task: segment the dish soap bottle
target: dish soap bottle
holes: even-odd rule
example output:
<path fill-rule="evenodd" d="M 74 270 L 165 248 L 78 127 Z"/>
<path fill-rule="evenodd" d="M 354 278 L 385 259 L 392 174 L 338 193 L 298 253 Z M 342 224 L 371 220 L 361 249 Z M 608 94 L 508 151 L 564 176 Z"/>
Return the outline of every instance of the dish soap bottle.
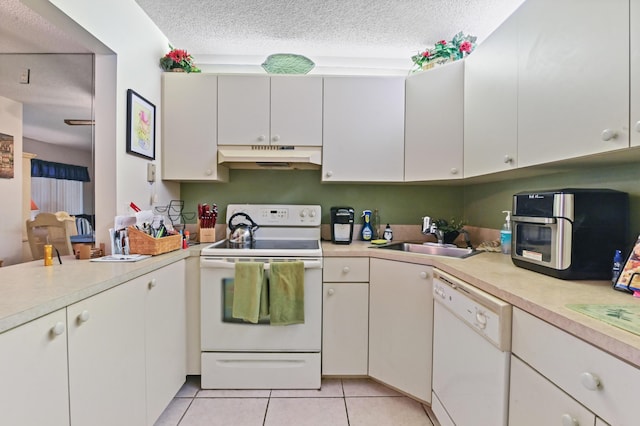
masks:
<path fill-rule="evenodd" d="M 510 220 L 511 211 L 501 211 L 506 214 L 506 219 L 500 232 L 500 236 L 501 252 L 504 254 L 511 254 L 511 239 L 512 235 L 511 228 L 511 218 Z"/>
<path fill-rule="evenodd" d="M 393 236 L 393 232 L 389 224 L 387 224 L 383 234 L 384 238 L 388 242 L 392 241 Z"/>
<path fill-rule="evenodd" d="M 371 214 L 372 214 L 371 210 L 364 210 L 362 215 L 364 218 L 364 223 L 361 230 L 361 239 L 364 241 L 371 241 L 373 236 L 373 229 L 371 223 Z"/>

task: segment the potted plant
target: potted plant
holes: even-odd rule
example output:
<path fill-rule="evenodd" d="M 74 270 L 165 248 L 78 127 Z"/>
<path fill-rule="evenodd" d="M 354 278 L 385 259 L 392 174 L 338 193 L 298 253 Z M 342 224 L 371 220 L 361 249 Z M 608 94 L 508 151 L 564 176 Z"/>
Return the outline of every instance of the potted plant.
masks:
<path fill-rule="evenodd" d="M 471 53 L 475 48 L 475 44 L 477 37 L 463 34 L 465 33 L 460 32 L 453 37 L 451 41 L 441 40 L 436 43 L 433 48 L 428 48 L 421 52 L 411 57 L 416 67 L 413 72 L 431 68 L 437 63 L 444 63 L 461 59 Z"/>
<path fill-rule="evenodd" d="M 435 220 L 435 224 L 439 230 L 443 231 L 444 236 L 443 241 L 446 244 L 453 244 L 453 242 L 458 236 L 463 228 L 466 224 L 466 221 L 462 220 L 457 220 L 456 218 L 452 218 L 448 221 L 444 219 L 439 219 Z"/>
<path fill-rule="evenodd" d="M 177 71 L 190 73 L 191 72 L 200 72 L 201 70 L 195 66 L 192 56 L 185 50 L 175 48 L 169 44 L 170 51 L 160 59 L 160 67 L 165 71 Z"/>

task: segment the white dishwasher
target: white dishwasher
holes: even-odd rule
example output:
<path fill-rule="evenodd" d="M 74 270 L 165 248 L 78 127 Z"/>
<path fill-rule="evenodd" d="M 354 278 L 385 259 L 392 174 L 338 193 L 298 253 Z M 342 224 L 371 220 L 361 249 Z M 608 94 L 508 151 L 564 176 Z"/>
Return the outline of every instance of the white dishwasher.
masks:
<path fill-rule="evenodd" d="M 508 396 L 511 340 L 511 305 L 442 271 L 434 270 L 433 292 L 434 296 L 432 409 L 442 426 L 476 426 L 481 425 L 506 426 L 508 419 Z"/>

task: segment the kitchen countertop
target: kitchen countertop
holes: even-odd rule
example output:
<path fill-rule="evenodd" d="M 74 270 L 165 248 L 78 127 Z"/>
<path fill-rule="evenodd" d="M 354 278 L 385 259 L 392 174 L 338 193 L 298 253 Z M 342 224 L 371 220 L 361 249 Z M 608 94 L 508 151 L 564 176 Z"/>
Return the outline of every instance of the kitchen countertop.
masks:
<path fill-rule="evenodd" d="M 554 325 L 635 366 L 640 368 L 640 336 L 567 308 L 566 304 L 610 304 L 614 305 L 633 304 L 640 304 L 640 300 L 628 294 L 613 290 L 608 281 L 578 281 L 562 280 L 514 266 L 509 256 L 498 253 L 481 253 L 465 259 L 461 259 L 402 252 L 371 247 L 368 243 L 355 241 L 349 245 L 336 245 L 329 242 L 322 242 L 323 257 L 367 257 L 430 265 L 438 268 Z"/>
<path fill-rule="evenodd" d="M 199 256 L 201 246 L 194 246 L 187 250 L 179 250 L 134 262 L 92 262 L 88 260 L 79 260 L 72 256 L 63 256 L 61 265 L 55 257 L 53 266 L 45 267 L 42 260 L 33 261 L 0 268 L 0 333 L 62 308 L 133 279 L 190 256 Z"/>

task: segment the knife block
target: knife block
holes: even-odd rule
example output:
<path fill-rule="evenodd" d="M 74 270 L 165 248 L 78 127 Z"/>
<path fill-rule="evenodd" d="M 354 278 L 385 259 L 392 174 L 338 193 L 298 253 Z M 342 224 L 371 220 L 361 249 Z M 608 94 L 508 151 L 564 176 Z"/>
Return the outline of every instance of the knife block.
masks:
<path fill-rule="evenodd" d="M 198 228 L 199 242 L 202 243 L 211 243 L 216 241 L 215 228 L 216 227 L 210 228 L 202 228 L 201 226 L 201 222 L 199 219 L 198 224 Z"/>

